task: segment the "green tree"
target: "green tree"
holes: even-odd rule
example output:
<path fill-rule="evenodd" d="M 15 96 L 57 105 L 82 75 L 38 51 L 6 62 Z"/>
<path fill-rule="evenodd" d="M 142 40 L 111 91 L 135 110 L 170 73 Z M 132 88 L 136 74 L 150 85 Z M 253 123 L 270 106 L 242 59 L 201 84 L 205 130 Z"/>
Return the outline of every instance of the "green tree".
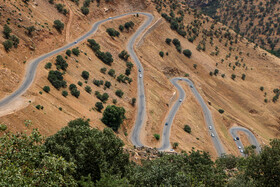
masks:
<path fill-rule="evenodd" d="M 87 85 L 85 88 L 85 91 L 90 94 L 91 94 L 92 90 L 90 86 Z"/>
<path fill-rule="evenodd" d="M 172 40 L 170 38 L 166 38 L 165 42 L 169 45 L 170 45 Z"/>
<path fill-rule="evenodd" d="M 189 58 L 191 57 L 192 53 L 189 49 L 185 49 L 183 52 L 184 55 Z"/>
<path fill-rule="evenodd" d="M 231 76 L 232 80 L 235 80 L 236 76 L 237 75 L 233 74 Z"/>
<path fill-rule="evenodd" d="M 115 37 L 115 36 L 119 37 L 120 33 L 116 30 L 112 28 L 107 28 L 106 31 L 110 36 Z"/>
<path fill-rule="evenodd" d="M 26 32 L 28 36 L 32 36 L 32 34 L 35 30 L 35 27 L 33 26 L 28 26 L 30 27 L 26 27 L 27 32 Z"/>
<path fill-rule="evenodd" d="M 43 89 L 46 93 L 49 93 L 50 91 L 50 87 L 48 86 L 44 86 Z"/>
<path fill-rule="evenodd" d="M 12 29 L 6 24 L 5 23 L 3 33 L 5 38 L 8 39 L 10 38 L 10 33 L 11 35 Z"/>
<path fill-rule="evenodd" d="M 62 94 L 65 98 L 66 97 L 68 96 L 68 92 L 64 90 L 63 92 L 62 90 Z"/>
<path fill-rule="evenodd" d="M 160 51 L 159 54 L 162 58 L 164 56 L 164 52 Z"/>
<path fill-rule="evenodd" d="M 83 71 L 81 76 L 86 80 L 88 80 L 89 76 L 89 72 L 85 71 Z"/>
<path fill-rule="evenodd" d="M 54 23 L 54 27 L 61 33 L 64 28 L 64 23 L 63 23 L 59 20 L 55 20 Z"/>
<path fill-rule="evenodd" d="M 124 26 L 123 25 L 119 25 L 119 30 L 122 32 L 124 30 Z"/>
<path fill-rule="evenodd" d="M 70 186 L 78 186 L 72 175 L 75 173 L 75 167 L 74 163 L 65 161 L 65 159 L 49 153 L 45 151 L 45 147 L 41 145 L 44 141 L 41 135 L 37 130 L 33 130 L 31 134 L 29 135 L 22 133 L 13 134 L 9 132 L 6 133 L 0 137 L 0 164 L 1 162 L 0 173 L 1 178 L 0 182 L 1 186 Z"/>
<path fill-rule="evenodd" d="M 65 61 L 61 55 L 58 55 L 56 58 L 56 63 L 55 64 L 58 70 L 61 69 L 65 71 L 66 71 L 67 67 L 68 67 L 68 63 Z"/>
<path fill-rule="evenodd" d="M 123 94 L 124 94 L 122 90 L 118 89 L 118 91 L 117 89 L 115 93 L 118 97 L 122 98 Z"/>
<path fill-rule="evenodd" d="M 101 111 L 104 107 L 102 103 L 103 102 L 96 102 L 95 106 L 97 109 L 97 111 L 101 112 Z"/>
<path fill-rule="evenodd" d="M 69 48 L 66 52 L 66 55 L 70 57 L 72 52 L 71 51 Z"/>
<path fill-rule="evenodd" d="M 83 6 L 82 8 L 81 6 L 81 11 L 84 15 L 88 15 L 89 14 L 89 10 L 88 7 Z"/>
<path fill-rule="evenodd" d="M 160 135 L 158 134 L 154 134 L 154 138 L 157 140 L 161 139 L 160 138 Z"/>
<path fill-rule="evenodd" d="M 189 125 L 185 125 L 184 127 L 184 131 L 190 134 L 191 132 L 191 127 Z"/>
<path fill-rule="evenodd" d="M 72 49 L 72 53 L 76 56 L 79 56 L 80 53 L 80 49 L 79 51 L 78 47 Z"/>
<path fill-rule="evenodd" d="M 136 100 L 136 98 L 132 98 L 131 104 L 133 105 L 131 106 L 135 106 Z"/>
<path fill-rule="evenodd" d="M 13 44 L 14 43 L 10 40 L 6 40 L 6 41 L 2 43 L 4 47 L 7 52 L 12 48 Z"/>
<path fill-rule="evenodd" d="M 14 47 L 17 48 L 19 43 L 19 38 L 17 36 L 13 35 L 10 37 L 10 39 L 12 42 Z"/>
<path fill-rule="evenodd" d="M 125 112 L 126 112 L 124 108 L 122 107 L 118 107 L 114 105 L 108 105 L 103 113 L 103 116 L 101 120 L 104 124 L 111 128 L 115 131 L 117 131 L 125 118 Z"/>

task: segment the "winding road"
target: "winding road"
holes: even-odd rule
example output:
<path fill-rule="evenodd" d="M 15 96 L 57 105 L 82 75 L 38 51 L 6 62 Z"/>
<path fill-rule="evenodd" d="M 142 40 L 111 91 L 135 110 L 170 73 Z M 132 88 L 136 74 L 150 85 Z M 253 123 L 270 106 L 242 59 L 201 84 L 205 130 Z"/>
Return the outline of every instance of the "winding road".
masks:
<path fill-rule="evenodd" d="M 164 125 L 163 133 L 162 138 L 162 145 L 159 149 L 161 152 L 170 148 L 170 140 L 169 142 L 171 126 L 174 118 L 179 108 L 185 97 L 185 93 L 181 86 L 176 82 L 180 81 L 178 80 L 186 82 L 190 86 L 192 91 L 202 108 L 206 124 L 209 131 L 209 135 L 213 134 L 212 140 L 215 146 L 218 155 L 222 155 L 225 152 L 214 126 L 211 114 L 207 106 L 192 82 L 186 78 L 172 78 L 171 82 L 179 91 L 179 99 L 175 103 L 172 108 L 166 120 L 167 125 Z M 138 14 L 146 16 L 147 18 L 144 23 L 140 26 L 130 39 L 127 46 L 127 49 L 132 59 L 136 63 L 138 70 L 138 77 L 137 81 L 138 85 L 138 102 L 137 117 L 133 131 L 131 136 L 131 140 L 134 145 L 138 147 L 145 146 L 141 143 L 140 136 L 141 129 L 145 121 L 146 115 L 146 108 L 145 93 L 143 77 L 144 77 L 144 71 L 143 67 L 134 50 L 134 45 L 136 40 L 143 32 L 152 22 L 154 18 L 153 14 L 140 12 Z M 89 37 L 96 32 L 99 26 L 107 21 L 120 18 L 129 15 L 134 15 L 138 13 L 126 13 L 121 15 L 99 21 L 92 26 L 91 30 L 79 38 L 74 42 L 68 44 L 60 48 L 43 55 L 37 58 L 32 60 L 28 65 L 26 71 L 25 76 L 21 84 L 18 89 L 11 94 L 1 100 L 0 101 L 0 108 L 8 105 L 18 97 L 22 95 L 31 85 L 34 80 L 36 73 L 37 68 L 40 62 L 52 56 L 68 49 L 83 41 Z M 254 135 L 247 129 L 239 127 L 235 127 L 229 130 L 233 137 L 236 137 L 236 131 L 241 131 L 245 132 L 248 136 L 251 143 L 257 147 L 257 151 L 260 152 L 260 147 Z M 241 142 L 236 142 L 237 146 L 243 146 Z M 211 126 L 211 129 L 208 128 Z"/>

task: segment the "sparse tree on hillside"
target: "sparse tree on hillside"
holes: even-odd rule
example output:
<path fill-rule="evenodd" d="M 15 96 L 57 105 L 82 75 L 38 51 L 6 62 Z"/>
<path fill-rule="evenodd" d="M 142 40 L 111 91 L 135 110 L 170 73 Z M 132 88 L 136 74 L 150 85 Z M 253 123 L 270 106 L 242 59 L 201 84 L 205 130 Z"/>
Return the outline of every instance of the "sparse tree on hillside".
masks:
<path fill-rule="evenodd" d="M 59 20 L 55 20 L 54 23 L 54 27 L 61 33 L 64 28 L 64 23 L 63 23 Z"/>
<path fill-rule="evenodd" d="M 184 55 L 189 58 L 191 57 L 192 53 L 189 49 L 185 49 L 183 52 Z"/>
<path fill-rule="evenodd" d="M 6 40 L 6 41 L 2 43 L 4 47 L 7 52 L 12 48 L 13 44 L 14 43 L 10 40 Z"/>
<path fill-rule="evenodd" d="M 124 108 L 122 107 L 118 107 L 114 105 L 108 105 L 103 113 L 103 116 L 101 120 L 104 124 L 111 128 L 115 131 L 117 131 L 125 118 L 125 112 L 126 112 Z"/>
<path fill-rule="evenodd" d="M 26 32 L 28 36 L 32 36 L 32 34 L 35 30 L 35 27 L 34 26 L 30 26 L 26 28 L 27 32 Z"/>
<path fill-rule="evenodd" d="M 12 31 L 12 29 L 6 24 L 4 25 L 4 29 L 3 33 L 5 38 L 8 39 L 9 39 L 10 35 Z"/>

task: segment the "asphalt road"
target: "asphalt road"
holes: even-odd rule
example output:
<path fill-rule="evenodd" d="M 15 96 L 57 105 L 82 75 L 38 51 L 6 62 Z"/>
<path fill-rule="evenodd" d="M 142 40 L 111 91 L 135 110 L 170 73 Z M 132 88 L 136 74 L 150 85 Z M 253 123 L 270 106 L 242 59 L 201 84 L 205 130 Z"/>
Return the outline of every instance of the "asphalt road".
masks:
<path fill-rule="evenodd" d="M 230 133 L 233 138 L 239 137 L 237 135 L 238 130 L 239 131 L 240 131 L 244 132 L 247 136 L 249 140 L 249 141 L 251 144 L 256 146 L 256 149 L 257 153 L 260 153 L 261 149 L 261 147 L 253 133 L 247 129 L 242 127 L 233 127 L 230 129 Z M 240 145 L 241 149 L 239 150 L 244 150 L 244 147 L 242 143 L 241 139 L 235 141 L 237 147 L 239 147 Z M 244 156 L 245 156 L 244 154 L 240 152 L 241 155 Z"/>
<path fill-rule="evenodd" d="M 6 106 L 7 105 L 23 94 L 30 86 L 34 80 L 36 73 L 37 68 L 40 62 L 41 62 L 47 58 L 59 53 L 70 48 L 75 46 L 78 43 L 86 39 L 96 32 L 100 24 L 101 24 L 107 21 L 123 17 L 127 15 L 136 15 L 137 13 L 126 13 L 128 14 L 124 14 L 114 17 L 105 19 L 97 22 L 92 26 L 91 30 L 84 35 L 79 38 L 75 41 L 64 46 L 60 48 L 43 55 L 37 58 L 32 60 L 28 65 L 27 69 L 26 70 L 25 76 L 21 84 L 18 89 L 11 94 L 0 100 L 0 107 Z M 150 14 L 146 13 L 138 13 L 143 15 L 148 16 L 148 20 L 150 20 L 154 17 Z M 140 33 L 138 30 L 137 33 L 133 36 L 136 37 L 140 34 L 142 30 L 144 30 L 143 25 L 140 29 Z M 135 42 L 135 39 L 132 41 L 131 42 Z M 147 25 L 147 23 L 144 24 Z"/>
<path fill-rule="evenodd" d="M 213 132 L 214 136 L 215 137 L 211 137 L 213 143 L 219 156 L 226 153 L 225 152 L 223 146 L 221 142 L 215 129 L 214 123 L 213 122 L 211 113 L 203 99 L 199 93 L 196 89 L 192 81 L 186 78 L 180 78 L 179 77 L 171 79 L 171 83 L 176 87 L 179 92 L 179 97 L 178 99 L 173 106 L 165 122 L 162 138 L 162 146 L 158 149 L 161 150 L 166 150 L 170 148 L 170 141 L 169 139 L 170 135 L 170 131 L 173 120 L 180 106 L 184 100 L 186 96 L 184 91 L 182 87 L 178 84 L 178 80 L 186 83 L 189 85 L 192 92 L 196 98 L 203 110 L 203 113 L 206 125 L 209 132 L 209 137 Z M 210 125 L 213 128 L 209 129 Z M 180 99 L 182 99 L 181 103 Z M 168 125 L 165 124 L 167 123 Z"/>

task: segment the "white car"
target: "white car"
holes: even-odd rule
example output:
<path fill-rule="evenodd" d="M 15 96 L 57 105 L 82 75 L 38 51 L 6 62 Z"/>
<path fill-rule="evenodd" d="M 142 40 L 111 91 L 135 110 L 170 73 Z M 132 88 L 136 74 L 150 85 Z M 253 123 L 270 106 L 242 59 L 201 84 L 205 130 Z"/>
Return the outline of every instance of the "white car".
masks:
<path fill-rule="evenodd" d="M 107 18 L 110 19 L 112 19 L 112 17 Z"/>
<path fill-rule="evenodd" d="M 241 146 L 238 146 L 238 149 L 241 149 Z"/>
<path fill-rule="evenodd" d="M 142 78 L 142 74 L 140 74 L 139 77 Z"/>
<path fill-rule="evenodd" d="M 244 152 L 241 148 L 240 152 L 243 153 Z"/>
<path fill-rule="evenodd" d="M 209 129 L 212 130 L 212 126 L 209 126 Z"/>
<path fill-rule="evenodd" d="M 179 80 L 182 80 L 182 78 L 179 78 Z"/>
<path fill-rule="evenodd" d="M 179 99 L 179 102 L 182 102 L 182 99 Z"/>
<path fill-rule="evenodd" d="M 211 136 L 214 137 L 215 136 L 214 133 L 211 133 Z"/>

